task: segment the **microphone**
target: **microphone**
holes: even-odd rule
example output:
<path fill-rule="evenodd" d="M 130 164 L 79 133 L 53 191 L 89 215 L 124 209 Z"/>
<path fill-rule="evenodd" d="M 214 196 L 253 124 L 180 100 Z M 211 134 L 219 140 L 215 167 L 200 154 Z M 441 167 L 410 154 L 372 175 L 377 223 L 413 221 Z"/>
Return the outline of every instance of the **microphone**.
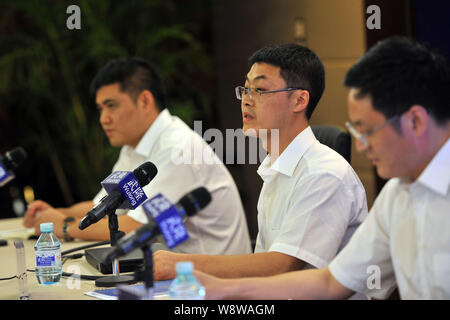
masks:
<path fill-rule="evenodd" d="M 142 189 L 145 186 L 157 175 L 157 167 L 151 162 L 145 162 L 132 172 L 124 171 L 117 171 L 112 173 L 105 179 L 101 183 L 101 184 L 108 194 L 101 199 L 98 205 L 91 209 L 79 223 L 79 229 L 82 230 L 102 219 L 105 215 L 118 209 L 135 209 L 145 201 L 147 197 Z"/>
<path fill-rule="evenodd" d="M 5 154 L 5 157 L 0 156 L 0 187 L 4 186 L 10 181 L 15 178 L 14 171 L 23 163 L 27 156 L 27 154 L 22 147 L 16 147 L 10 151 Z"/>
<path fill-rule="evenodd" d="M 211 200 L 211 196 L 205 187 L 199 187 L 182 197 L 177 204 L 172 205 L 169 200 L 161 194 L 157 195 L 143 204 L 144 210 L 149 218 L 149 222 L 140 228 L 135 230 L 119 240 L 116 246 L 112 247 L 110 251 L 105 257 L 104 262 L 109 262 L 147 244 L 151 240 L 161 233 L 163 234 L 169 248 L 172 248 L 189 238 L 183 222 L 186 218 L 195 214 L 209 204 Z"/>

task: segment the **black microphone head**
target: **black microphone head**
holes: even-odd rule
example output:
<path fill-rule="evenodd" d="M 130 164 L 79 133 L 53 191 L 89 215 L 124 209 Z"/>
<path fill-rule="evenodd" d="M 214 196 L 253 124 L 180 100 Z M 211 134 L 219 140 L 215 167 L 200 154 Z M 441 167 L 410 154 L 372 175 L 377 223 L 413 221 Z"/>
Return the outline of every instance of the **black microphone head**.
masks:
<path fill-rule="evenodd" d="M 80 230 L 83 230 L 92 224 L 88 216 L 85 216 L 80 222 L 78 227 L 79 227 Z"/>
<path fill-rule="evenodd" d="M 23 163 L 27 156 L 27 154 L 24 149 L 24 148 L 21 147 L 17 147 L 6 153 L 5 157 L 7 160 L 9 165 L 13 168 L 17 168 Z"/>
<path fill-rule="evenodd" d="M 178 203 L 184 208 L 187 216 L 191 216 L 201 210 L 208 205 L 211 201 L 211 196 L 207 189 L 203 187 L 198 187 L 200 188 L 195 189 L 184 196 L 180 199 Z"/>
<path fill-rule="evenodd" d="M 158 171 L 156 167 L 153 163 L 148 161 L 142 164 L 132 172 L 135 176 L 141 187 L 142 187 L 148 184 L 156 175 Z"/>

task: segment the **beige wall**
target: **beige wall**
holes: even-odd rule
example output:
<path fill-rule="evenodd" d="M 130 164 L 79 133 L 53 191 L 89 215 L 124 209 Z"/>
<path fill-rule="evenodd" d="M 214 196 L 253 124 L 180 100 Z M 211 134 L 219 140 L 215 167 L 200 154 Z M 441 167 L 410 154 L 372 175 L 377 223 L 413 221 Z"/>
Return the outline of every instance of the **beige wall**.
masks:
<path fill-rule="evenodd" d="M 315 51 L 323 62 L 326 73 L 326 88 L 323 96 L 311 120 L 311 124 L 331 124 L 343 127 L 347 117 L 346 101 L 348 89 L 342 86 L 346 71 L 366 52 L 365 37 L 365 11 L 362 0 L 315 0 L 289 1 L 283 0 L 281 1 L 271 1 L 269 10 L 272 14 L 270 21 L 263 26 L 263 33 L 266 41 L 290 42 L 294 41 L 294 21 L 298 16 L 304 19 L 306 26 L 306 41 L 301 43 Z M 373 203 L 375 188 L 375 179 L 372 166 L 363 155 L 357 153 L 353 144 L 352 157 L 352 165 L 365 186 L 368 199 L 369 207 Z"/>
<path fill-rule="evenodd" d="M 258 49 L 269 44 L 294 42 L 294 20 L 299 17 L 305 19 L 307 38 L 304 44 L 314 50 L 323 61 L 326 71 L 326 90 L 311 120 L 311 124 L 329 124 L 343 127 L 347 117 L 346 103 L 347 89 L 342 86 L 344 76 L 349 68 L 365 51 L 365 18 L 363 0 L 223 0 L 214 2 L 213 33 L 217 79 L 217 108 L 222 128 L 240 128 L 242 124 L 239 103 L 234 96 L 234 86 L 242 84 L 248 69 L 247 58 Z M 256 235 L 256 204 L 262 182 L 256 172 L 257 166 L 253 165 L 229 166 L 242 193 L 252 236 Z M 364 157 L 356 152 L 353 146 L 352 155 L 352 164 L 365 186 L 370 208 L 374 195 L 374 177 L 371 165 Z"/>
<path fill-rule="evenodd" d="M 306 5 L 307 41 L 306 45 L 316 52 L 323 61 L 326 72 L 326 88 L 323 96 L 312 119 L 311 124 L 332 124 L 344 127 L 347 116 L 346 102 L 348 90 L 342 85 L 346 72 L 366 51 L 365 42 L 365 19 L 363 1 L 355 0 L 342 0 L 338 1 L 326 0 L 307 0 Z M 375 178 L 371 163 L 361 154 L 357 153 L 353 143 L 352 156 L 352 165 L 362 181 L 366 190 L 369 206 L 373 203 L 375 188 Z"/>

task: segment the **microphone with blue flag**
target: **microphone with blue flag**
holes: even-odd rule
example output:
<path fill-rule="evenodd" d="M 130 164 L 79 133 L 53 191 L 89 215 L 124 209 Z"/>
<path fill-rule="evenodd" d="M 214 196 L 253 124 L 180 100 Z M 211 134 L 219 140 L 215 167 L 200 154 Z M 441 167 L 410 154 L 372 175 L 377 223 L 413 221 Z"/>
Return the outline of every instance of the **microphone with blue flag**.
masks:
<path fill-rule="evenodd" d="M 99 204 L 90 210 L 80 222 L 79 229 L 82 230 L 102 219 L 105 215 L 113 212 L 117 209 L 135 209 L 143 203 L 147 198 L 142 188 L 148 184 L 157 174 L 157 167 L 151 162 L 145 162 L 132 172 L 124 171 L 116 171 L 112 173 L 105 179 L 101 183 L 101 184 L 108 194 L 100 200 Z"/>
<path fill-rule="evenodd" d="M 17 147 L 6 153 L 4 157 L 0 156 L 0 188 L 15 178 L 15 174 L 14 171 L 19 168 L 19 167 L 25 160 L 27 156 L 25 150 L 21 147 Z"/>
<path fill-rule="evenodd" d="M 182 197 L 177 204 L 173 205 L 167 198 L 160 194 L 145 202 L 142 206 L 147 215 L 149 222 L 120 239 L 107 255 L 104 261 L 108 262 L 120 257 L 138 248 L 145 246 L 159 234 L 163 235 L 168 247 L 172 248 L 187 240 L 189 237 L 183 221 L 188 217 L 195 214 L 207 206 L 211 201 L 211 196 L 207 189 L 203 187 L 199 187 Z"/>

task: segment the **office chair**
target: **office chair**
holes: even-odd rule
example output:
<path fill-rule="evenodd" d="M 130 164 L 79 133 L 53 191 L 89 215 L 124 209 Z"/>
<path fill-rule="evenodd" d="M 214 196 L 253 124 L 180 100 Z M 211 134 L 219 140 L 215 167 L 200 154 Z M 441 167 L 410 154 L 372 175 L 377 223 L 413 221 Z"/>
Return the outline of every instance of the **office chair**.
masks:
<path fill-rule="evenodd" d="M 311 125 L 312 130 L 319 142 L 331 148 L 337 152 L 342 156 L 351 164 L 351 138 L 350 134 L 346 131 L 338 127 L 325 125 Z"/>

